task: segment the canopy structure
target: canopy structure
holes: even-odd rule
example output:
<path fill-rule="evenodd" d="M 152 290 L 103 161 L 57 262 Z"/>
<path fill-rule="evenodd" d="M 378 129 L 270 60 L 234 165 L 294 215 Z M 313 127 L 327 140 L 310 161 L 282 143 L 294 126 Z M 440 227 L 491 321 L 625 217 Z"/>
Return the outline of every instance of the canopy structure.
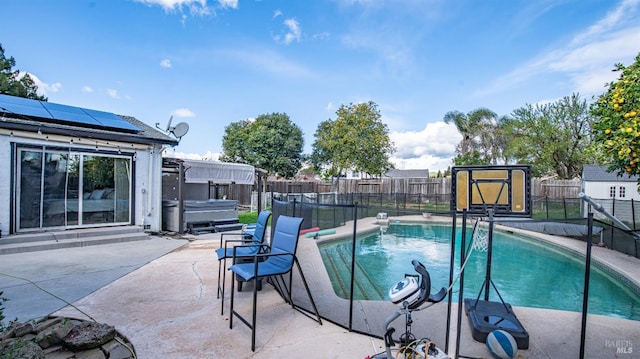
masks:
<path fill-rule="evenodd" d="M 214 161 L 194 160 L 183 160 L 183 165 L 185 169 L 185 183 L 210 183 L 224 184 L 231 183 L 252 185 L 254 182 L 255 169 L 252 165 Z"/>

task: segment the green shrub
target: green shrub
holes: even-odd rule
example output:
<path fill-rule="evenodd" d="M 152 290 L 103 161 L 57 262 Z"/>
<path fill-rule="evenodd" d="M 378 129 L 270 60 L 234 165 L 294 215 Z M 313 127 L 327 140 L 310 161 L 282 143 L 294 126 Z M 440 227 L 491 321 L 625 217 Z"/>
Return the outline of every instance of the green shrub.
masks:
<path fill-rule="evenodd" d="M 0 291 L 0 332 L 1 332 L 5 329 L 4 322 L 3 322 L 5 318 L 3 311 L 4 311 L 4 304 L 2 304 L 8 300 L 8 299 L 4 297 L 3 298 L 3 293 L 4 292 Z"/>

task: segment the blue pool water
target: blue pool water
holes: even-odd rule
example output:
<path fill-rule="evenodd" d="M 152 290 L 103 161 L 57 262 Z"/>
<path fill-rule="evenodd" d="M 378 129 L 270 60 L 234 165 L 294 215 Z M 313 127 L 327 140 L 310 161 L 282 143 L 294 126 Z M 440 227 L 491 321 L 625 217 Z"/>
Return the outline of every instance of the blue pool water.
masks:
<path fill-rule="evenodd" d="M 582 307 L 584 284 L 584 258 L 532 239 L 500 231 L 494 231 L 491 273 L 491 278 L 504 300 L 513 305 L 581 312 Z M 388 300 L 387 292 L 390 287 L 404 277 L 405 273 L 415 273 L 411 264 L 412 258 L 421 261 L 430 273 L 433 292 L 448 285 L 451 245 L 451 226 L 434 224 L 391 224 L 383 234 L 378 232 L 359 236 L 356 245 L 356 260 L 354 298 L 359 299 Z M 589 292 L 588 313 L 640 320 L 640 294 L 592 263 Z M 322 257 L 337 295 L 348 299 L 352 244 L 350 239 L 319 243 Z M 466 266 L 464 298 L 477 298 L 486 273 L 486 252 L 474 251 Z M 456 269 L 460 267 L 459 248 L 461 228 L 457 228 Z M 491 301 L 500 301 L 494 289 L 489 292 Z M 452 300 L 457 301 L 457 285 Z"/>

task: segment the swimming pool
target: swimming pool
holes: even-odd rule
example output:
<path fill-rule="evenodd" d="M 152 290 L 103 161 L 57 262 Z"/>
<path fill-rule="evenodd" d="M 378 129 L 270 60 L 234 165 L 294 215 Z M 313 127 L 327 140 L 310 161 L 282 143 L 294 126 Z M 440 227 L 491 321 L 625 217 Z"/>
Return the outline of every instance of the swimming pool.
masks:
<path fill-rule="evenodd" d="M 582 295 L 584 287 L 584 258 L 533 239 L 496 230 L 493 237 L 492 280 L 506 302 L 516 306 L 554 309 L 580 312 L 582 308 Z M 430 274 L 433 290 L 448 286 L 451 245 L 451 226 L 444 224 L 391 224 L 386 231 L 360 235 L 357 239 L 354 299 L 387 300 L 388 288 L 403 278 L 405 273 L 413 273 L 411 259 L 418 259 L 426 266 Z M 589 292 L 589 313 L 636 320 L 640 320 L 640 295 L 627 285 L 592 263 Z M 339 297 L 348 298 L 352 244 L 350 239 L 318 243 L 322 258 L 330 277 L 334 290 Z M 474 251 L 466 266 L 464 298 L 476 298 L 484 281 L 486 270 L 486 253 Z M 461 229 L 457 228 L 456 268 L 460 267 L 459 248 Z M 498 297 L 492 288 L 490 300 L 499 301 Z M 457 287 L 454 287 L 453 301 L 457 301 Z"/>

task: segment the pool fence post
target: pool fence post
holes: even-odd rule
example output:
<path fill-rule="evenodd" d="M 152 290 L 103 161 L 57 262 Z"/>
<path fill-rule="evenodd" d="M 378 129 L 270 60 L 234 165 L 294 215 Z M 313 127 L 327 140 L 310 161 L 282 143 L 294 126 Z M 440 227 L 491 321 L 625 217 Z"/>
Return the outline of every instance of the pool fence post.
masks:
<path fill-rule="evenodd" d="M 463 268 L 459 278 L 458 310 L 457 315 L 456 344 L 455 359 L 459 357 L 460 346 L 461 330 L 462 311 L 462 307 L 464 292 L 464 270 Z M 461 267 L 465 257 L 466 237 L 467 208 L 462 210 L 462 229 L 461 236 L 460 261 Z M 455 228 L 457 224 L 455 221 L 452 226 Z M 450 292 L 451 295 L 451 289 Z"/>
<path fill-rule="evenodd" d="M 357 224 L 357 211 L 358 203 L 356 202 L 353 206 L 353 226 L 352 247 L 351 270 L 350 296 L 349 317 L 349 330 L 352 331 L 353 311 L 354 284 L 355 280 L 355 260 L 356 246 Z"/>
<path fill-rule="evenodd" d="M 588 302 L 589 281 L 590 277 L 591 254 L 592 250 L 593 220 L 593 212 L 589 212 L 588 217 L 587 249 L 586 251 L 585 270 L 584 292 L 583 296 L 582 317 L 581 331 L 580 348 L 580 354 L 579 358 L 584 358 L 585 352 L 585 343 L 587 318 Z"/>
<path fill-rule="evenodd" d="M 445 347 L 447 352 L 449 352 L 450 327 L 451 323 L 452 299 L 452 295 L 453 291 L 452 287 L 455 259 L 455 247 L 456 229 L 456 225 L 457 219 L 455 210 L 452 210 L 452 226 L 451 243 L 450 258 L 449 281 L 449 285 L 447 311 L 446 331 L 445 336 Z"/>

